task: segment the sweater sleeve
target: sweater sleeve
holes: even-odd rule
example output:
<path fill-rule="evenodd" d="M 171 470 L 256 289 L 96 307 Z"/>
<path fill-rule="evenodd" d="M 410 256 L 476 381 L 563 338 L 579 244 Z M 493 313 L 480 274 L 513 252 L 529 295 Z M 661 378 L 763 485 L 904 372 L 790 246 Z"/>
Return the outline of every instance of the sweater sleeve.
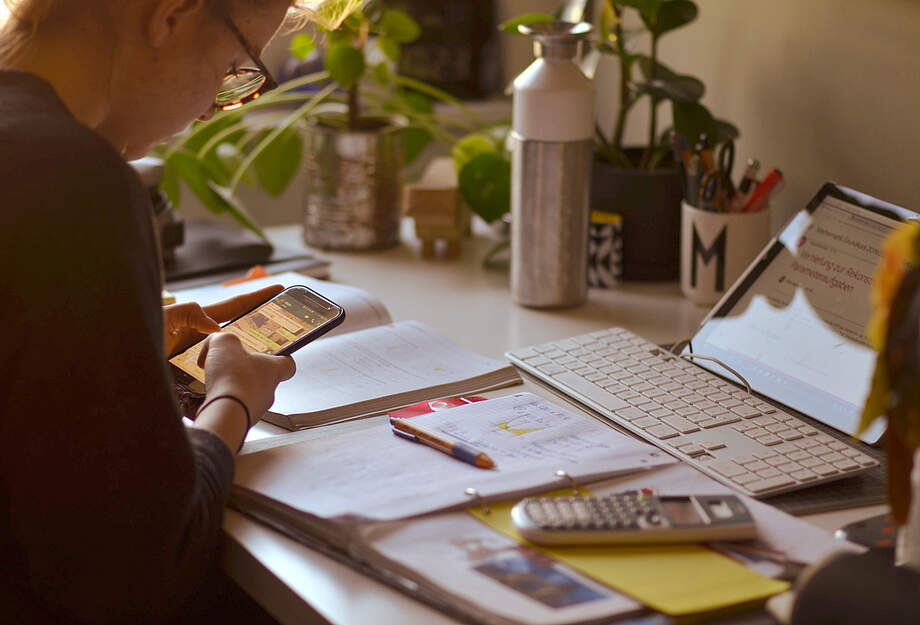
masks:
<path fill-rule="evenodd" d="M 64 620 L 103 622 L 143 622 L 167 612 L 193 590 L 216 551 L 224 505 L 232 477 L 232 455 L 220 439 L 204 431 L 188 431 L 179 419 L 164 354 L 158 265 L 145 193 L 136 177 L 101 139 L 83 127 L 38 128 L 16 162 L 5 162 L 2 175 L 6 206 L 2 215 L 0 263 L 9 277 L 0 286 L 6 344 L 0 366 L 3 384 L 0 388 L 0 432 L 5 449 L 0 457 L 0 477 L 8 498 L 10 535 L 22 556 L 32 594 Z"/>

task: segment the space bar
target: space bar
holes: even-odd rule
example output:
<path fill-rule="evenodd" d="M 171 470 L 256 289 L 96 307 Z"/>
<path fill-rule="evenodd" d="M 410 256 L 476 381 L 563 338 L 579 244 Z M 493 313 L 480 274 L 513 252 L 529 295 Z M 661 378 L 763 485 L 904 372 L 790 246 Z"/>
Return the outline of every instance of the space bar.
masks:
<path fill-rule="evenodd" d="M 577 393 L 582 395 L 608 410 L 612 411 L 624 408 L 630 406 L 630 404 L 574 373 L 567 371 L 551 377 L 555 380 L 572 389 Z"/>

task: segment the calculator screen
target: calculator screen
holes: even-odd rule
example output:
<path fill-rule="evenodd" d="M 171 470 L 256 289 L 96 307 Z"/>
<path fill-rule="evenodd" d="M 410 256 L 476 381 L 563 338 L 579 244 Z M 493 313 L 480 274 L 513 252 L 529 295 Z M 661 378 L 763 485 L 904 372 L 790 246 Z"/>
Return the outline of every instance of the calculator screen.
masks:
<path fill-rule="evenodd" d="M 673 525 L 699 525 L 703 522 L 694 505 L 689 498 L 675 497 L 677 498 L 662 498 L 660 502 L 663 511 Z"/>

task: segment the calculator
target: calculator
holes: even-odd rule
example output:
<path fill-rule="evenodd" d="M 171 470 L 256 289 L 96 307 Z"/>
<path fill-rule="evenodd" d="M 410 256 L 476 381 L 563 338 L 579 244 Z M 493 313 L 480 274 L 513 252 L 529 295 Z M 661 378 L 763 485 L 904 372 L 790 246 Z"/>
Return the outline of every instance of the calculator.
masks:
<path fill-rule="evenodd" d="M 533 497 L 524 499 L 513 507 L 511 515 L 515 527 L 522 536 L 536 544 L 555 545 L 692 542 L 744 540 L 756 537 L 756 526 L 746 506 L 736 495 L 649 496 L 639 492 L 599 497 Z"/>

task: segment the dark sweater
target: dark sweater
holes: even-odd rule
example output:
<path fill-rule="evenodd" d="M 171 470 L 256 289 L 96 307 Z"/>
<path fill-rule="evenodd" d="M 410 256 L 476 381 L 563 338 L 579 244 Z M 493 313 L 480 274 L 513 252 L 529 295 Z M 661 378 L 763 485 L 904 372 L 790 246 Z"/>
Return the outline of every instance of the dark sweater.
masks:
<path fill-rule="evenodd" d="M 192 593 L 216 553 L 224 504 L 232 476 L 232 455 L 220 439 L 210 433 L 186 429 L 179 417 L 164 356 L 160 274 L 148 200 L 139 179 L 103 138 L 76 121 L 48 84 L 26 73 L 0 71 L 0 329 L 0 585 L 0 623 L 130 623 L 161 622 Z"/>

